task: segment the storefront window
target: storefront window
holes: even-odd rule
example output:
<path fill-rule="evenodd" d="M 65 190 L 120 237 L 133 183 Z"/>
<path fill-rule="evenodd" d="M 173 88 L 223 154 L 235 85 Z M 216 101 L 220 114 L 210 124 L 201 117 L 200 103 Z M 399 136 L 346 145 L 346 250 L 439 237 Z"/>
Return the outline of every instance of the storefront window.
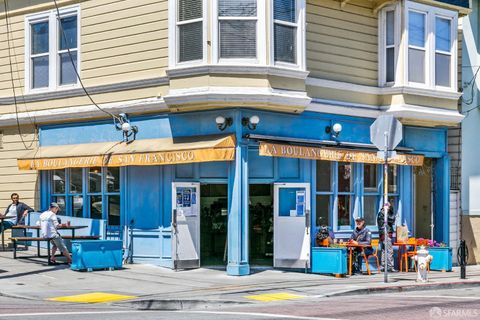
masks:
<path fill-rule="evenodd" d="M 94 219 L 108 219 L 109 225 L 120 225 L 121 221 L 120 208 L 120 168 L 106 168 L 96 167 L 94 168 L 74 168 L 59 170 L 53 170 L 49 176 L 51 181 L 51 201 L 56 201 L 59 205 L 61 210 L 59 214 L 77 217 L 88 217 Z"/>
<path fill-rule="evenodd" d="M 317 161 L 317 177 L 316 181 L 317 187 L 317 191 L 331 191 L 331 170 L 332 162 L 328 161 Z"/>
<path fill-rule="evenodd" d="M 316 198 L 316 225 L 317 227 L 322 226 L 329 226 L 331 225 L 330 216 L 330 200 L 331 196 L 329 195 L 317 195 Z"/>
<path fill-rule="evenodd" d="M 350 226 L 351 224 L 351 196 L 347 195 L 338 195 L 338 226 Z"/>
<path fill-rule="evenodd" d="M 376 217 L 378 209 L 378 204 L 380 200 L 381 193 L 379 187 L 379 168 L 381 167 L 374 164 L 364 164 L 364 172 L 363 187 L 364 191 L 363 204 L 363 216 L 367 225 L 376 225 Z"/>
<path fill-rule="evenodd" d="M 352 166 L 354 166 L 350 163 L 338 163 L 338 192 L 349 192 L 353 191 L 353 173 Z"/>
<path fill-rule="evenodd" d="M 90 168 L 89 171 L 88 175 L 89 187 L 89 193 L 100 193 L 102 188 L 102 184 L 101 183 L 102 179 L 102 175 L 101 168 L 96 167 L 98 168 Z"/>
<path fill-rule="evenodd" d="M 398 167 L 395 165 L 389 165 L 388 168 L 388 192 L 390 193 L 394 193 L 394 194 L 398 193 Z"/>
<path fill-rule="evenodd" d="M 52 174 L 53 189 L 53 193 L 56 194 L 61 193 L 65 193 L 65 182 L 66 176 L 65 169 L 61 169 L 63 170 L 54 170 Z"/>

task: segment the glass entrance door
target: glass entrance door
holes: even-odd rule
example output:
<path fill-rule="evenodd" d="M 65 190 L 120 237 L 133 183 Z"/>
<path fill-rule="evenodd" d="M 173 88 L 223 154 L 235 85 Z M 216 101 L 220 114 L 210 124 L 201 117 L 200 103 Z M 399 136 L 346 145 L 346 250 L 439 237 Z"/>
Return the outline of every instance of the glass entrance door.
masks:
<path fill-rule="evenodd" d="M 264 266 L 273 266 L 273 185 L 269 184 L 251 184 L 249 187 L 249 245 L 249 260 L 251 265 Z"/>
<path fill-rule="evenodd" d="M 206 184 L 200 186 L 201 203 L 200 208 L 200 258 L 202 266 L 221 266 L 226 265 L 227 259 L 227 235 L 228 213 L 228 188 L 227 184 Z"/>

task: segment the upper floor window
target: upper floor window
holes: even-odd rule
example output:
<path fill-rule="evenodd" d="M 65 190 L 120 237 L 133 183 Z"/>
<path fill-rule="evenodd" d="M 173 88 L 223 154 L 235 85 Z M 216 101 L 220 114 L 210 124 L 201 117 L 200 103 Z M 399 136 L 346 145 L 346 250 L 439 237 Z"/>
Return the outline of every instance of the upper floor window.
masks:
<path fill-rule="evenodd" d="M 274 56 L 275 62 L 285 62 L 295 64 L 297 63 L 297 35 L 298 23 L 296 5 L 296 0 L 274 0 Z"/>
<path fill-rule="evenodd" d="M 203 0 L 169 0 L 169 63 L 171 68 L 210 63 L 214 64 L 235 65 L 278 65 L 286 68 L 305 69 L 305 12 L 306 0 L 218 0 L 209 1 Z M 209 16 L 211 21 L 207 20 Z"/>
<path fill-rule="evenodd" d="M 258 21 L 257 14 L 257 0 L 218 0 L 218 23 L 219 59 L 257 59 L 257 25 Z"/>
<path fill-rule="evenodd" d="M 433 89 L 454 90 L 456 83 L 456 55 L 457 12 L 408 1 L 404 11 L 400 14 L 400 6 L 385 7 L 380 14 L 380 74 L 380 85 L 406 84 L 410 86 Z M 405 43 L 400 46 L 400 36 L 402 32 L 406 34 Z M 404 30 L 400 30 L 400 16 L 404 17 Z M 396 63 L 400 56 L 403 56 L 403 63 Z M 404 50 L 402 55 L 399 54 L 400 50 Z M 397 68 L 403 65 L 403 70 Z M 396 77 L 399 72 L 401 77 Z"/>
<path fill-rule="evenodd" d="M 78 7 L 61 9 L 61 18 L 57 20 L 57 14 L 56 10 L 29 16 L 26 19 L 26 77 L 27 89 L 32 91 L 53 90 L 62 87 L 69 87 L 77 85 L 78 81 L 75 68 L 78 70 L 79 50 L 79 34 L 78 19 L 79 11 Z"/>
<path fill-rule="evenodd" d="M 178 42 L 178 62 L 180 63 L 189 61 L 202 60 L 203 58 L 203 0 L 178 0 L 177 30 Z"/>

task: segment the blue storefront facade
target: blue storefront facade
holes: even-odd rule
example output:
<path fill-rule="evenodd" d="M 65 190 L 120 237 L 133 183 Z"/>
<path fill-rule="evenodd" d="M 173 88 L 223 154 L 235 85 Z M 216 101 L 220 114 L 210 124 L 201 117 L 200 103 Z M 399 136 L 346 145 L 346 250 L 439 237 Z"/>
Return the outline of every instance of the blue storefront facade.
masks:
<path fill-rule="evenodd" d="M 182 266 L 178 260 L 194 258 L 190 267 L 205 265 L 224 265 L 229 275 L 247 275 L 253 265 L 267 265 L 282 268 L 310 268 L 310 250 L 315 244 L 315 228 L 320 225 L 328 225 L 335 233 L 337 238 L 348 238 L 354 226 L 354 217 L 365 217 L 370 228 L 376 232 L 375 220 L 376 212 L 383 201 L 381 165 L 348 162 L 322 161 L 300 157 L 275 157 L 260 155 L 258 143 L 271 141 L 287 146 L 310 146 L 323 148 L 329 144 L 337 149 L 375 151 L 370 141 L 370 126 L 375 119 L 337 115 L 307 111 L 297 114 L 237 108 L 133 117 L 130 121 L 140 129 L 136 140 L 187 137 L 191 139 L 221 134 L 235 137 L 235 160 L 180 164 L 113 167 L 75 168 L 41 171 L 41 204 L 44 209 L 50 201 L 61 202 L 66 215 L 107 220 L 109 226 L 131 225 L 134 229 L 134 262 L 151 263 L 170 268 Z M 446 129 L 404 126 L 400 152 L 422 155 L 431 162 L 431 185 L 434 228 L 432 232 L 435 240 L 449 242 L 449 166 Z M 112 122 L 93 122 L 42 126 L 39 135 L 40 147 L 121 141 L 121 134 L 115 131 Z M 416 189 L 414 167 L 406 165 L 391 166 L 389 196 L 397 210 L 397 223 L 406 224 L 414 236 L 418 221 L 415 216 Z M 183 205 L 181 218 L 191 237 L 187 240 L 176 233 L 179 204 Z M 232 120 L 230 125 L 220 132 L 214 120 L 219 116 Z M 341 124 L 342 132 L 335 138 L 325 130 L 337 123 Z M 246 126 L 246 120 L 255 115 L 261 120 L 256 127 Z M 303 225 L 293 221 L 282 224 L 279 220 L 301 216 Z M 285 242 L 300 242 L 287 250 L 282 249 Z M 295 237 L 293 228 L 298 228 L 307 238 Z M 284 201 L 292 201 L 294 208 L 290 208 Z M 186 248 L 182 241 L 194 241 Z M 284 192 L 283 188 L 290 188 L 291 192 Z"/>

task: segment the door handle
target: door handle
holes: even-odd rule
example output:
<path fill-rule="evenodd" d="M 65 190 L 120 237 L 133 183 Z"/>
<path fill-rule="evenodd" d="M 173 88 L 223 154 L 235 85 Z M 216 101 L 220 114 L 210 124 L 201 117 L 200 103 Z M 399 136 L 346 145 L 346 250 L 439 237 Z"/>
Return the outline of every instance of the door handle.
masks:
<path fill-rule="evenodd" d="M 173 209 L 172 212 L 172 225 L 176 230 L 177 226 L 177 209 Z"/>
<path fill-rule="evenodd" d="M 306 233 L 309 234 L 310 220 L 310 211 L 311 210 L 307 209 L 305 211 L 305 221 Z"/>

